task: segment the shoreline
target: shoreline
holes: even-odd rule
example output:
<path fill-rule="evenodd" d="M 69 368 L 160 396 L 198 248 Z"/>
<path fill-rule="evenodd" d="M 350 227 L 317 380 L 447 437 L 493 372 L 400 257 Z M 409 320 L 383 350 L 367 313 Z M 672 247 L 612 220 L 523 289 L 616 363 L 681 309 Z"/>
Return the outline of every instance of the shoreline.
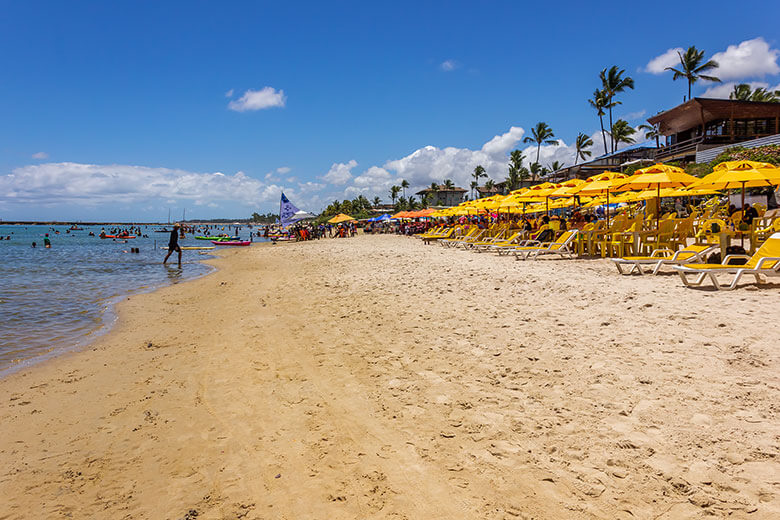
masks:
<path fill-rule="evenodd" d="M 28 369 L 40 364 L 45 363 L 71 352 L 76 352 L 90 347 L 90 345 L 112 331 L 118 320 L 117 305 L 130 296 L 148 293 L 172 285 L 189 282 L 216 272 L 216 268 L 207 263 L 211 258 L 201 260 L 195 260 L 196 263 L 210 266 L 205 272 L 192 275 L 179 282 L 173 282 L 162 280 L 157 284 L 147 285 L 132 289 L 107 300 L 100 306 L 104 307 L 100 312 L 100 318 L 95 327 L 84 334 L 77 340 L 51 347 L 44 353 L 27 358 L 21 359 L 5 367 L 0 367 L 0 380 L 20 371 Z M 209 256 L 215 255 L 216 251 L 209 251 Z"/>
<path fill-rule="evenodd" d="M 608 261 L 523 261 L 428 246 L 410 238 L 380 235 L 221 251 L 214 274 L 131 297 L 117 304 L 118 322 L 112 331 L 88 347 L 0 380 L 0 458 L 0 517 L 33 518 L 57 516 L 159 518 L 264 518 L 703 518 L 709 515 L 768 519 L 780 512 L 777 458 L 780 336 L 758 312 L 776 288 L 716 293 L 684 290 L 675 276 L 619 277 Z"/>

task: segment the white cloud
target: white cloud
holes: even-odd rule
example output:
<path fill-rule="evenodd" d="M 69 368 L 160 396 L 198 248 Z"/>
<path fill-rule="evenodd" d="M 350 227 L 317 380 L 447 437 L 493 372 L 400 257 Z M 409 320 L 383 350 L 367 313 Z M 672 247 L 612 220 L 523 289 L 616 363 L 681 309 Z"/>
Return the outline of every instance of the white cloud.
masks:
<path fill-rule="evenodd" d="M 330 184 L 341 185 L 348 183 L 352 178 L 351 170 L 358 165 L 355 160 L 351 160 L 347 163 L 334 163 L 329 170 L 322 178 Z"/>
<path fill-rule="evenodd" d="M 733 81 L 731 82 L 715 84 L 710 87 L 704 92 L 702 93 L 700 97 L 709 98 L 728 99 L 730 94 L 738 83 Z M 754 81 L 752 82 L 739 82 L 741 83 L 748 83 L 753 90 L 760 87 L 771 91 L 780 90 L 780 84 L 770 87 L 768 82 Z"/>
<path fill-rule="evenodd" d="M 497 135 L 482 146 L 482 151 L 490 155 L 503 155 L 511 151 L 522 138 L 524 134 L 524 128 L 512 126 L 505 134 Z"/>
<path fill-rule="evenodd" d="M 780 52 L 776 49 L 771 49 L 769 44 L 761 37 L 744 41 L 737 45 L 731 45 L 723 52 L 716 53 L 712 58 L 720 65 L 712 74 L 724 80 L 731 79 L 762 77 L 780 73 L 780 66 L 776 63 Z"/>
<path fill-rule="evenodd" d="M 645 109 L 637 111 L 628 113 L 624 115 L 620 116 L 620 118 L 625 119 L 623 120 L 630 121 L 640 119 L 644 117 L 646 113 Z"/>
<path fill-rule="evenodd" d="M 284 166 L 276 169 L 276 172 L 283 175 L 290 172 L 291 170 L 291 168 L 286 166 Z"/>
<path fill-rule="evenodd" d="M 647 65 L 644 70 L 647 72 L 654 74 L 660 74 L 664 73 L 667 67 L 674 67 L 680 65 L 680 59 L 678 53 L 684 52 L 683 48 L 678 47 L 669 49 L 662 54 L 652 59 Z"/>
<path fill-rule="evenodd" d="M 12 173 L 0 176 L 0 204 L 18 204 L 33 203 L 41 205 L 73 204 L 87 206 L 115 205 L 120 200 L 123 204 L 160 200 L 189 201 L 195 204 L 205 204 L 211 201 L 229 201 L 253 206 L 264 201 L 271 201 L 279 197 L 280 187 L 266 184 L 241 172 L 230 175 L 219 172 L 207 173 L 198 173 L 174 169 L 126 165 L 96 165 L 64 162 L 30 165 L 14 169 Z"/>
<path fill-rule="evenodd" d="M 31 156 L 33 159 L 44 160 L 49 158 L 49 154 L 45 152 L 39 152 L 32 154 L 32 156 Z"/>
<path fill-rule="evenodd" d="M 278 90 L 267 86 L 258 91 L 252 90 L 247 90 L 239 99 L 231 101 L 228 105 L 228 109 L 240 112 L 259 110 L 275 107 L 284 107 L 286 103 L 286 97 L 283 90 Z"/>
<path fill-rule="evenodd" d="M 440 70 L 447 72 L 453 71 L 454 70 L 459 67 L 459 63 L 454 60 L 450 59 L 443 61 L 439 66 Z"/>
<path fill-rule="evenodd" d="M 234 89 L 230 89 L 225 93 L 225 97 L 227 98 L 231 98 L 232 97 L 234 93 Z"/>

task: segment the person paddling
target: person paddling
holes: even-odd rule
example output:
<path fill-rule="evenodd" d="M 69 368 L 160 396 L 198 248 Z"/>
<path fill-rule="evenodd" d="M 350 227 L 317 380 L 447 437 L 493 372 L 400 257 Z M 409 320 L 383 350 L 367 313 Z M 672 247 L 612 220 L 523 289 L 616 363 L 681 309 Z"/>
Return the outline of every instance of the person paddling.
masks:
<path fill-rule="evenodd" d="M 181 267 L 182 256 L 182 252 L 181 248 L 178 243 L 180 223 L 175 223 L 171 232 L 168 247 L 168 252 L 163 262 L 164 265 L 175 250 L 178 254 L 178 266 Z"/>

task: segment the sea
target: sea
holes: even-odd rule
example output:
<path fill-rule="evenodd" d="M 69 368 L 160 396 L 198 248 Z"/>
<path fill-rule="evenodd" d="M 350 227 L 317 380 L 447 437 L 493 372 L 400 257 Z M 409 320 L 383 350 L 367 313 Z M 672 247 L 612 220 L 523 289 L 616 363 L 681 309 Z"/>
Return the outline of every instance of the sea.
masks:
<path fill-rule="evenodd" d="M 98 238 L 102 226 L 84 226 L 82 230 L 69 230 L 70 226 L 18 225 L 0 225 L 0 366 L 0 377 L 29 365 L 90 343 L 98 335 L 107 331 L 115 321 L 114 304 L 126 296 L 177 283 L 205 275 L 214 268 L 202 263 L 210 251 L 184 250 L 181 269 L 176 264 L 176 253 L 163 265 L 169 234 L 155 231 L 166 226 L 141 226 L 141 235 L 127 241 Z M 186 246 L 212 246 L 211 242 L 188 236 L 179 243 Z M 51 241 L 51 249 L 43 247 L 46 233 Z M 250 231 L 244 227 L 240 233 L 246 238 Z M 112 226 L 104 226 L 109 235 Z M 132 253 L 130 248 L 137 248 L 139 253 Z"/>

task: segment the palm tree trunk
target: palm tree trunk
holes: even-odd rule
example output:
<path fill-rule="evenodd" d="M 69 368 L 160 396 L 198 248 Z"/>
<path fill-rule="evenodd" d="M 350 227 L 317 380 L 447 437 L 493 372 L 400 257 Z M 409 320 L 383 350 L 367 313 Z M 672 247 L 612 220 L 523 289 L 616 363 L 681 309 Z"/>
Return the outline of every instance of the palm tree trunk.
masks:
<path fill-rule="evenodd" d="M 690 101 L 691 97 L 691 82 L 689 78 L 688 83 L 688 101 Z"/>
<path fill-rule="evenodd" d="M 599 116 L 603 143 L 604 149 L 604 153 L 606 156 L 607 152 L 607 147 L 605 133 L 603 122 L 603 116 Z"/>
<path fill-rule="evenodd" d="M 614 153 L 615 149 L 615 145 L 614 138 L 612 135 L 613 122 L 612 111 L 612 97 L 610 94 L 609 101 L 609 106 L 610 104 L 609 113 L 609 126 L 611 130 L 610 133 L 611 141 L 611 145 L 610 147 L 612 152 Z"/>
<path fill-rule="evenodd" d="M 538 166 L 539 162 L 539 158 L 540 152 L 541 142 L 538 142 L 537 149 L 537 154 L 536 163 Z"/>

